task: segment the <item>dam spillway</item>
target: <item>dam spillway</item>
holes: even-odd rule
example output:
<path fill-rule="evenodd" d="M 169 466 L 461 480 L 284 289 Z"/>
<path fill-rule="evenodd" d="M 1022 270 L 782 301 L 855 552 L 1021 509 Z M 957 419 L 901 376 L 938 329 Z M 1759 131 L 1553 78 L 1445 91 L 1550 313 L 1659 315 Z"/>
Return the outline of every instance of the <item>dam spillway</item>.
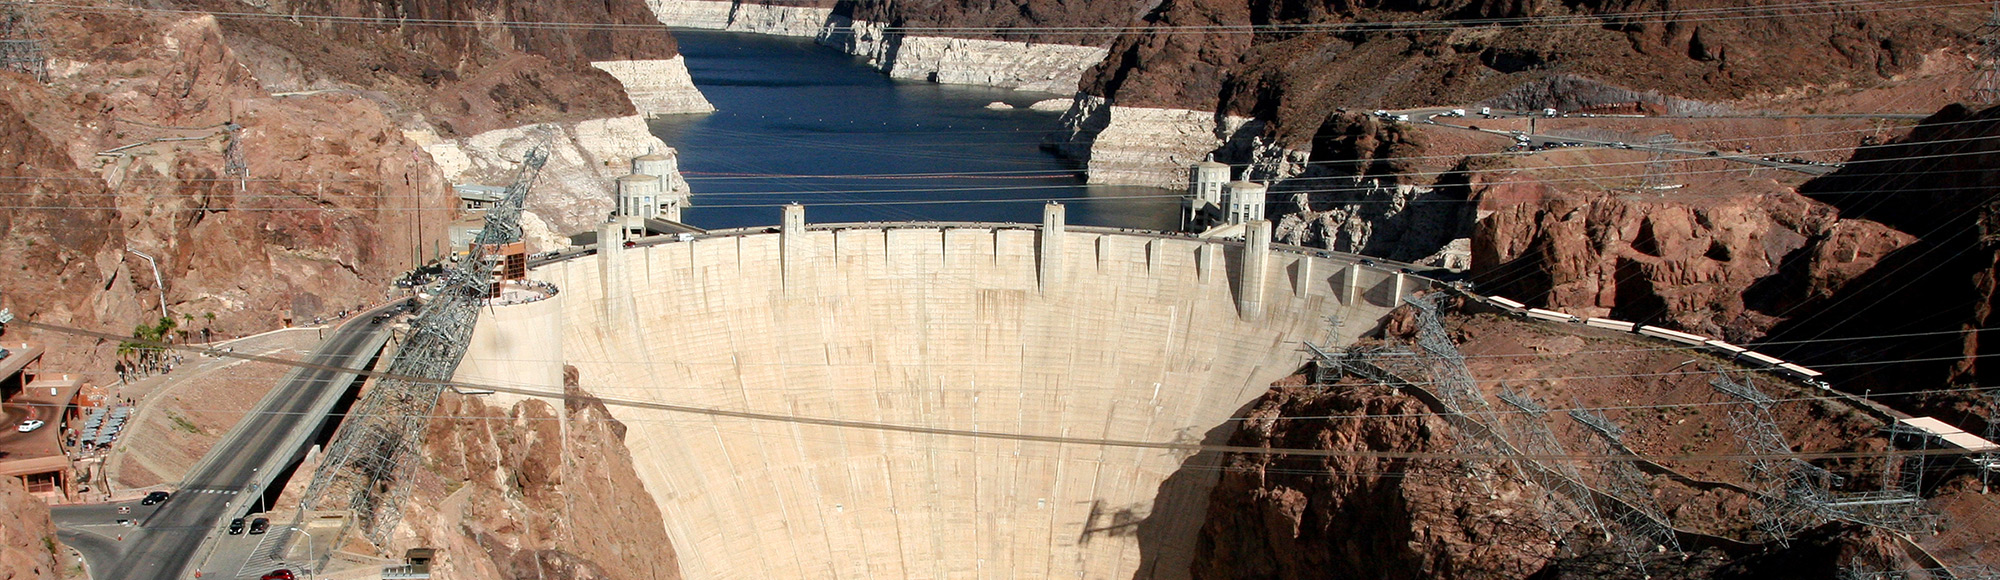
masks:
<path fill-rule="evenodd" d="M 1233 429 L 1229 418 L 1309 358 L 1301 343 L 1345 345 L 1367 331 L 1421 279 L 1332 257 L 1191 238 L 1063 226 L 1058 212 L 1043 226 L 1012 224 L 806 226 L 789 214 L 782 234 L 756 230 L 626 248 L 606 243 L 601 253 L 543 264 L 529 274 L 561 289 L 549 300 L 486 309 L 457 380 L 561 391 L 562 364 L 577 367 L 583 389 L 600 396 L 716 409 L 973 431 L 1098 439 L 1221 443 Z M 1160 450 L 883 431 L 613 407 L 638 473 L 662 513 L 686 578 L 1183 578 L 1216 474 L 1215 458 Z"/>

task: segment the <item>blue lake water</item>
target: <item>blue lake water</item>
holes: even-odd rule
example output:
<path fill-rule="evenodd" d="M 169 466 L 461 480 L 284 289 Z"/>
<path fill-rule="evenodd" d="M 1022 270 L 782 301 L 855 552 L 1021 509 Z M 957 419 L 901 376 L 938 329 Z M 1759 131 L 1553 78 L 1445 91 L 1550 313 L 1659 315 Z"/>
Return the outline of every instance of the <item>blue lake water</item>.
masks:
<path fill-rule="evenodd" d="M 1059 113 L 1026 110 L 1029 103 L 1061 95 L 893 80 L 858 59 L 806 40 L 739 33 L 677 30 L 676 35 L 697 88 L 719 109 L 713 114 L 666 117 L 652 121 L 652 131 L 679 152 L 680 166 L 692 186 L 694 207 L 683 214 L 685 222 L 709 229 L 777 224 L 782 204 L 805 203 L 809 222 L 944 220 L 1039 222 L 1043 204 L 1051 199 L 1066 204 L 1069 223 L 1152 229 L 1170 229 L 1178 223 L 1177 192 L 1145 187 L 1085 185 L 1078 168 L 1038 148 L 1044 136 L 1058 127 Z M 1011 111 L 986 109 L 995 100 L 1021 107 Z"/>

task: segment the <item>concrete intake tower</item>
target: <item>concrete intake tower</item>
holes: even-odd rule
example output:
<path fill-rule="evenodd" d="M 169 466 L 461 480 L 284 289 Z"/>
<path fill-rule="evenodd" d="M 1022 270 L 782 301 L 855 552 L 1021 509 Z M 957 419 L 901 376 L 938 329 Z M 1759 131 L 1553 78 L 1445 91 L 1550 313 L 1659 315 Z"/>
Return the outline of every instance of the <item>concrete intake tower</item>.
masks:
<path fill-rule="evenodd" d="M 1424 287 L 1424 279 L 1357 263 L 1358 257 L 1271 245 L 1269 222 L 1252 222 L 1246 243 L 1064 224 L 1063 207 L 1051 204 L 1042 224 L 936 223 L 805 225 L 803 208 L 787 208 L 782 228 L 715 232 L 687 241 L 651 238 L 628 248 L 607 240 L 596 253 L 535 265 L 528 275 L 560 290 L 548 299 L 485 309 L 458 381 L 562 392 L 562 365 L 577 367 L 583 389 L 603 397 L 715 409 L 984 432 L 1114 440 L 1221 444 L 1235 428 L 1230 417 L 1309 358 L 1301 342 L 1342 347 L 1373 328 L 1401 297 Z M 614 405 L 640 478 L 662 511 L 685 577 L 693 579 L 856 578 L 1184 578 L 1218 468 L 1217 457 L 1138 448 L 900 432 L 726 417 Z"/>

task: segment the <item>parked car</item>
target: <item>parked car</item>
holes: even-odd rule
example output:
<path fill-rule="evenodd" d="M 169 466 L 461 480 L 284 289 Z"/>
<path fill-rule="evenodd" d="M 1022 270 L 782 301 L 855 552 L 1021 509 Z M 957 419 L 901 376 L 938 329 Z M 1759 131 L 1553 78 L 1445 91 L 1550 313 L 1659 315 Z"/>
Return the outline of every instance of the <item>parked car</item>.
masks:
<path fill-rule="evenodd" d="M 265 574 L 261 576 L 261 580 L 296 580 L 294 574 L 288 569 L 277 569 Z"/>
<path fill-rule="evenodd" d="M 229 523 L 228 532 L 229 535 L 240 535 L 244 532 L 246 523 L 244 518 L 235 518 Z"/>
<path fill-rule="evenodd" d="M 170 493 L 163 491 L 154 491 L 143 497 L 141 501 L 141 505 L 154 505 L 164 503 L 170 499 Z"/>
<path fill-rule="evenodd" d="M 45 425 L 44 421 L 31 419 L 21 422 L 17 427 L 17 432 L 25 433 L 34 431 Z"/>
<path fill-rule="evenodd" d="M 254 535 L 259 534 L 263 534 L 268 530 L 269 522 L 268 518 L 259 517 L 251 521 L 249 528 L 249 533 Z"/>

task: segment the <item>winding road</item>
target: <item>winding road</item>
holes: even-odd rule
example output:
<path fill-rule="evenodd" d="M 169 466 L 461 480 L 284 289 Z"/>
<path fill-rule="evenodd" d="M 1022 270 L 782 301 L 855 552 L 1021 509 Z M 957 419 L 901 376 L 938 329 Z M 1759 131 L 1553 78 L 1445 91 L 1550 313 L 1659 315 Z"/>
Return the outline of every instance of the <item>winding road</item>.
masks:
<path fill-rule="evenodd" d="M 274 484 L 274 474 L 308 450 L 326 415 L 356 378 L 355 374 L 300 367 L 293 371 L 202 458 L 166 504 L 141 507 L 138 502 L 61 506 L 51 510 L 62 540 L 82 553 L 97 580 L 165 580 L 187 577 L 188 568 L 230 519 L 247 514 L 258 492 Z M 386 342 L 389 325 L 376 318 L 400 304 L 392 303 L 355 316 L 326 338 L 307 360 L 312 363 L 351 369 L 365 368 Z M 236 567 L 217 564 L 217 569 Z M 130 513 L 117 513 L 122 506 Z"/>

